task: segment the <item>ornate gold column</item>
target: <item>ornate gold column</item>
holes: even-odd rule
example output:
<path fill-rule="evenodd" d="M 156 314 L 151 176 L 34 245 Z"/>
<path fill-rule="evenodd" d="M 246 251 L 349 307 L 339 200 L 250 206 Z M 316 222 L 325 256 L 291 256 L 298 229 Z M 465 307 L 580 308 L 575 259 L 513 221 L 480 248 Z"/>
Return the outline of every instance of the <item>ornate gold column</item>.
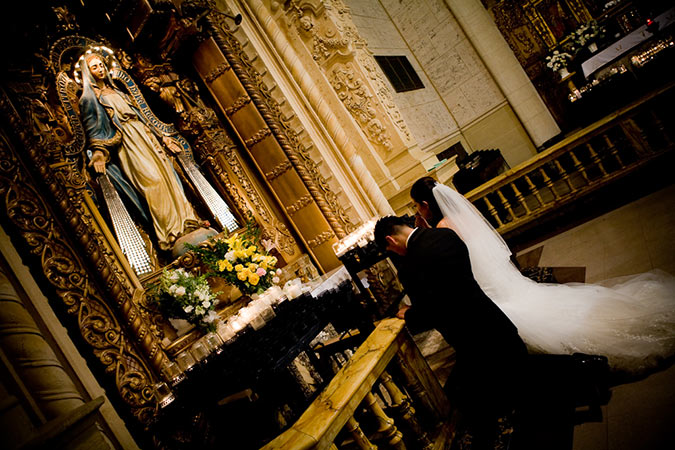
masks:
<path fill-rule="evenodd" d="M 273 194 L 284 210 L 295 230 L 314 258 L 321 270 L 328 271 L 340 265 L 332 248 L 333 242 L 347 234 L 316 186 L 290 142 L 287 132 L 276 119 L 261 91 L 243 65 L 241 54 L 235 53 L 231 36 L 227 36 L 220 23 L 221 16 L 212 12 L 207 18 L 213 37 L 203 41 L 193 56 L 193 62 L 195 67 L 242 141 Z"/>

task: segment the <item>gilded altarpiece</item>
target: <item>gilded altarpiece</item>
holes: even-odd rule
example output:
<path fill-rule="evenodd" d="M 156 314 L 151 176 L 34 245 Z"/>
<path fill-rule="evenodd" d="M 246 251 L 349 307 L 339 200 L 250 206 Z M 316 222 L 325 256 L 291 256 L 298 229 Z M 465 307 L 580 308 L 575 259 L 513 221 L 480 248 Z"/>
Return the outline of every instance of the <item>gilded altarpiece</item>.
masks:
<path fill-rule="evenodd" d="M 546 66 L 546 56 L 559 46 L 566 36 L 577 28 L 593 19 L 592 11 L 598 10 L 595 3 L 582 0 L 507 0 L 499 2 L 482 0 L 511 49 L 560 125 L 566 122 L 565 113 L 561 106 L 565 104 L 567 94 L 557 96 L 558 86 L 557 79 Z"/>
<path fill-rule="evenodd" d="M 93 192 L 88 167 L 84 130 L 77 120 L 78 85 L 72 80 L 77 58 L 88 47 L 104 44 L 113 49 L 122 65 L 150 99 L 163 104 L 179 131 L 189 142 L 202 170 L 241 221 L 252 218 L 285 259 L 292 260 L 307 250 L 321 269 L 328 270 L 338 265 L 330 244 L 354 228 L 308 156 L 304 154 L 251 65 L 247 63 L 221 14 L 211 13 L 204 20 L 204 29 L 195 31 L 189 18 L 173 20 L 163 32 L 159 54 L 167 58 L 179 45 L 174 38 L 190 37 L 221 52 L 227 57 L 215 68 L 200 72 L 207 87 L 227 71 L 241 87 L 235 101 L 229 103 L 223 112 L 231 119 L 239 109 L 250 107 L 249 117 L 259 117 L 258 122 L 232 120 L 235 139 L 200 94 L 198 82 L 183 75 L 171 62 L 151 60 L 153 52 L 141 46 L 113 45 L 101 36 L 89 37 L 79 30 L 78 19 L 63 8 L 53 8 L 53 25 L 25 60 L 13 62 L 5 72 L 0 90 L 0 195 L 4 212 L 1 222 L 44 290 L 66 326 L 83 341 L 86 357 L 95 359 L 119 397 L 140 425 L 149 425 L 158 408 L 153 389 L 166 362 L 172 358 L 175 333 L 149 299 L 146 287 L 168 262 L 151 251 L 155 273 L 138 278 L 122 252 Z M 278 159 L 270 158 L 263 141 L 276 142 Z M 188 256 L 170 263 L 185 266 L 195 263 Z M 247 135 L 242 124 L 253 123 L 256 129 Z M 287 174 L 293 174 L 294 180 L 278 183 Z M 199 50 L 194 59 L 199 72 Z M 250 153 L 242 154 L 242 141 Z M 139 227 L 145 240 L 153 240 Z"/>

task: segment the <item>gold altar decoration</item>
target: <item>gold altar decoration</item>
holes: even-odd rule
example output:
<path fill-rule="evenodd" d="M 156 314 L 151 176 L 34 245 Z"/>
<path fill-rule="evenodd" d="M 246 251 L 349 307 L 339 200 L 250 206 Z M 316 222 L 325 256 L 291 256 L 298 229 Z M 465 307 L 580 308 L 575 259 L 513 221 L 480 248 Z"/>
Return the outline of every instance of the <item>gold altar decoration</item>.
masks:
<path fill-rule="evenodd" d="M 262 175 L 273 172 L 280 164 L 289 169 L 265 181 L 284 209 L 294 204 L 305 195 L 311 195 L 312 201 L 288 218 L 323 272 L 340 265 L 331 248 L 337 237 L 345 235 L 344 223 L 340 221 L 314 180 L 317 174 L 308 169 L 295 136 L 281 121 L 279 108 L 266 91 L 259 77 L 245 57 L 238 42 L 230 33 L 219 14 L 211 13 L 207 17 L 213 37 L 204 41 L 194 54 L 193 63 L 222 110 L 231 112 L 234 104 L 239 108 L 227 117 L 237 131 Z M 239 99 L 246 96 L 251 97 L 251 103 L 243 102 Z"/>

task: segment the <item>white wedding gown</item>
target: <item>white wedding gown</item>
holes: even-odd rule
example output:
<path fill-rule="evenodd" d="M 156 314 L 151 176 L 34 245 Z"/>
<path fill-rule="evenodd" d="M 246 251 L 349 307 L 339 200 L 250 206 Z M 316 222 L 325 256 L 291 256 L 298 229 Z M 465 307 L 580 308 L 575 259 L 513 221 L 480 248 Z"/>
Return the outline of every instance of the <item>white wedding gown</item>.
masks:
<path fill-rule="evenodd" d="M 443 214 L 468 247 L 474 276 L 483 290 L 517 326 L 520 335 L 532 351 L 556 354 L 565 354 L 577 352 L 607 356 L 612 369 L 641 375 L 675 354 L 675 277 L 663 271 L 656 270 L 637 275 L 622 277 L 595 284 L 572 283 L 564 284 L 538 283 L 522 275 L 510 260 L 510 250 L 501 237 L 474 206 L 462 195 L 445 185 L 437 184 L 432 190 Z"/>

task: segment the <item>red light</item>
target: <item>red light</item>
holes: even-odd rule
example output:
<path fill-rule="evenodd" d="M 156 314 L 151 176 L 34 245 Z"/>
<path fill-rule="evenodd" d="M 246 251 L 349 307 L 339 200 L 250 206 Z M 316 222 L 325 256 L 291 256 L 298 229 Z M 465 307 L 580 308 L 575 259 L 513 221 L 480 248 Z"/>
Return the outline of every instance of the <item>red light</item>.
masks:
<path fill-rule="evenodd" d="M 647 26 L 651 26 L 654 23 L 652 19 L 648 18 L 646 21 Z"/>

